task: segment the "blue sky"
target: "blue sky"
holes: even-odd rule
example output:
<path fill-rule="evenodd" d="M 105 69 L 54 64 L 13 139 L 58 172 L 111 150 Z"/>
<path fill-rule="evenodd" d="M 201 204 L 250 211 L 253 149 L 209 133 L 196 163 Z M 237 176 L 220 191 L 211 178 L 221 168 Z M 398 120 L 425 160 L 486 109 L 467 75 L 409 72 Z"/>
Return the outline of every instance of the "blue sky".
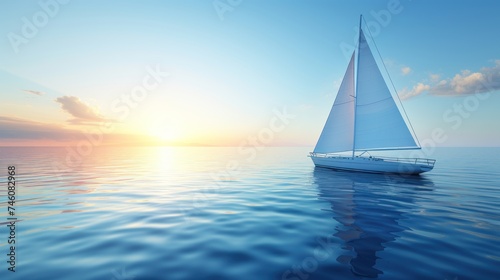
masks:
<path fill-rule="evenodd" d="M 269 128 L 276 113 L 285 111 L 294 116 L 283 123 L 285 129 L 275 130 L 265 145 L 301 145 L 314 146 L 333 102 L 354 44 L 361 13 L 374 32 L 376 43 L 419 139 L 442 146 L 498 146 L 500 139 L 497 105 L 500 101 L 500 40 L 498 33 L 500 4 L 494 1 L 252 1 L 248 0 L 192 1 L 69 1 L 43 0 L 39 1 L 1 1 L 0 6 L 0 145 L 43 143 L 53 145 L 76 141 L 85 133 L 97 131 L 104 121 L 113 126 L 113 130 L 103 132 L 109 142 L 223 145 L 239 145 Z M 155 89 L 148 89 L 145 98 L 124 107 L 123 96 L 129 95 L 149 77 Z M 435 130 L 444 131 L 446 141 L 433 141 Z M 161 73 L 159 78 L 150 77 L 154 71 Z M 26 22 L 37 29 L 31 31 Z"/>

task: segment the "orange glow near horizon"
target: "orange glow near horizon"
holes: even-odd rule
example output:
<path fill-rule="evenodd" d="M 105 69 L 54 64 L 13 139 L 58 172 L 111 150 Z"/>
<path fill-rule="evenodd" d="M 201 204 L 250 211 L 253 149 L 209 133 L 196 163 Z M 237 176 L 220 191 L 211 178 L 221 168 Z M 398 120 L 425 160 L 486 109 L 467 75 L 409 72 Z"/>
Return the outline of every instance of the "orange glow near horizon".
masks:
<path fill-rule="evenodd" d="M 70 147 L 85 146 L 89 145 L 94 146 L 235 146 L 239 144 L 238 140 L 229 135 L 225 137 L 221 135 L 217 136 L 212 135 L 203 137 L 202 136 L 186 138 L 177 130 L 173 129 L 162 129 L 158 130 L 153 130 L 147 134 L 100 134 L 87 134 L 82 131 L 80 134 L 72 135 L 71 139 L 58 140 L 46 139 L 12 139 L 0 141 L 0 147 L 14 147 L 19 146 L 28 147 L 32 146 L 49 147 Z"/>

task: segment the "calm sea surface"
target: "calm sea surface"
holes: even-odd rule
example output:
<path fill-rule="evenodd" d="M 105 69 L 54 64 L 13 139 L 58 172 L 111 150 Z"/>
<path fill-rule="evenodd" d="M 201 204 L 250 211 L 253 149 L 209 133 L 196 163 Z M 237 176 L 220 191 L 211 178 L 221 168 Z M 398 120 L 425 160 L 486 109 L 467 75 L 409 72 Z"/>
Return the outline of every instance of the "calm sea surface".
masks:
<path fill-rule="evenodd" d="M 205 148 L 122 147 L 118 148 L 97 148 L 84 155 L 58 148 L 0 148 L 0 207 L 0 279 L 316 279 L 500 279 L 500 148 L 438 148 L 430 157 L 438 159 L 435 170 L 418 177 L 406 177 L 340 172 L 315 167 L 307 156 L 308 148 L 265 148 L 252 153 L 234 148 Z M 9 234 L 7 218 L 7 168 L 10 164 L 16 167 L 16 273 L 8 272 Z"/>

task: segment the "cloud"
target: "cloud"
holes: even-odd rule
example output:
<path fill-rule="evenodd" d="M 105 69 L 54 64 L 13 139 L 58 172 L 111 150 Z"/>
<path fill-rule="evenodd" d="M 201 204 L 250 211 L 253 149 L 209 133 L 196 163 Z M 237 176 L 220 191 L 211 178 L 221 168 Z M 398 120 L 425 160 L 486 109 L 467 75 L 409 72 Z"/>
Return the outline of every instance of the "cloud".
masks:
<path fill-rule="evenodd" d="M 406 88 L 405 88 L 401 91 L 400 92 L 400 96 L 402 100 L 408 99 L 415 96 L 420 95 L 422 92 L 427 91 L 430 89 L 430 86 L 422 83 L 418 83 L 417 85 L 413 86 L 413 88 L 409 90 Z"/>
<path fill-rule="evenodd" d="M 38 91 L 30 90 L 23 90 L 24 92 L 40 96 L 45 94 L 46 93 Z"/>
<path fill-rule="evenodd" d="M 472 72 L 468 70 L 464 70 L 457 74 L 452 78 L 440 79 L 439 75 L 431 74 L 429 84 L 425 84 L 421 82 L 416 85 L 409 91 L 406 87 L 402 90 L 400 95 L 402 99 L 407 99 L 422 94 L 423 92 L 427 92 L 433 95 L 444 95 L 451 96 L 464 95 L 489 92 L 500 90 L 500 60 L 496 60 L 494 67 L 484 67 L 477 72 Z"/>
<path fill-rule="evenodd" d="M 440 79 L 440 75 L 438 74 L 430 74 L 429 77 L 430 77 L 430 81 L 433 82 L 438 82 Z"/>
<path fill-rule="evenodd" d="M 68 140 L 77 135 L 77 131 L 65 129 L 57 125 L 49 124 L 10 117 L 0 116 L 0 130 L 1 132 L 0 139 L 28 139 L 33 140 L 37 139 L 58 140 Z"/>
<path fill-rule="evenodd" d="M 412 71 L 410 67 L 404 66 L 406 67 L 402 67 L 401 70 L 401 71 L 403 75 L 407 75 Z"/>
<path fill-rule="evenodd" d="M 97 109 L 91 107 L 77 97 L 73 96 L 64 96 L 56 99 L 55 101 L 61 104 L 61 108 L 75 118 L 67 121 L 72 124 L 83 125 L 91 125 L 97 123 L 95 122 L 110 121 L 101 116 Z"/>
<path fill-rule="evenodd" d="M 106 133 L 107 128 L 97 127 L 85 129 L 81 131 L 76 129 L 69 129 L 57 124 L 43 123 L 14 117 L 0 116 L 0 146 L 42 146 L 48 143 L 51 145 L 67 145 L 79 143 L 82 141 L 90 141 L 88 135 L 92 134 L 94 138 L 96 134 L 102 133 L 102 145 L 113 144 L 147 144 L 147 140 L 143 135 Z"/>

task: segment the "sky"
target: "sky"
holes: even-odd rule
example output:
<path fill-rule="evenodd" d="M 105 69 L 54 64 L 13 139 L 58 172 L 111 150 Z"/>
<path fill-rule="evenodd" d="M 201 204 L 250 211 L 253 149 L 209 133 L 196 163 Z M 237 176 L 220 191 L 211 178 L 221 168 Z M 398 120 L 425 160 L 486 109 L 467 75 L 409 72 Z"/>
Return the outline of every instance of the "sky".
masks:
<path fill-rule="evenodd" d="M 0 146 L 63 146 L 90 143 L 96 145 L 309 146 L 315 145 L 333 103 L 357 39 L 360 13 L 365 17 L 364 27 L 370 30 L 381 56 L 378 66 L 385 66 L 403 106 L 422 146 L 500 146 L 500 111 L 500 38 L 498 34 L 500 3 L 496 1 L 415 1 L 406 0 L 354 1 L 335 1 L 193 0 L 150 1 L 41 0 L 36 1 L 0 1 Z"/>

